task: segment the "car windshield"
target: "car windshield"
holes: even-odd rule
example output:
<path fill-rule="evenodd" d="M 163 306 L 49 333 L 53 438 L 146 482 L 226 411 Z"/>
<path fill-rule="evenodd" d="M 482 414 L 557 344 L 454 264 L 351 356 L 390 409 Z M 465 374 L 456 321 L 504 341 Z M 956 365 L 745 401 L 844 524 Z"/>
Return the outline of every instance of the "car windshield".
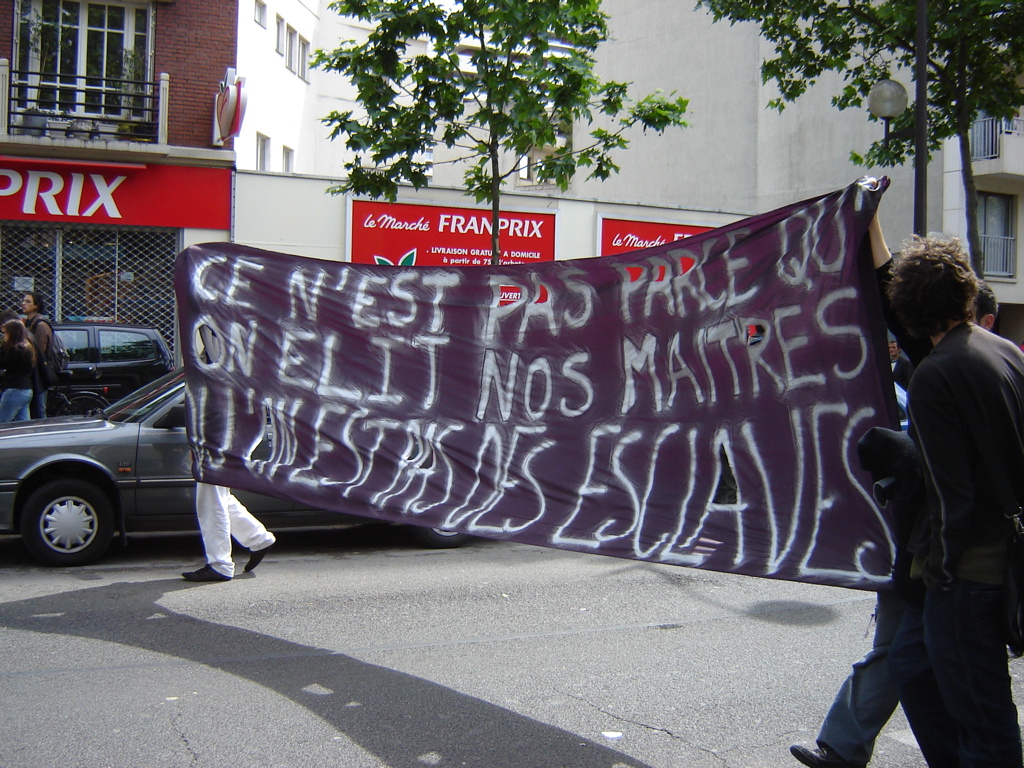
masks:
<path fill-rule="evenodd" d="M 184 369 L 178 369 L 158 379 L 139 389 L 105 409 L 104 416 L 109 420 L 115 422 L 130 422 L 144 418 L 155 409 L 160 407 L 170 399 L 181 395 L 181 386 L 184 380 Z"/>

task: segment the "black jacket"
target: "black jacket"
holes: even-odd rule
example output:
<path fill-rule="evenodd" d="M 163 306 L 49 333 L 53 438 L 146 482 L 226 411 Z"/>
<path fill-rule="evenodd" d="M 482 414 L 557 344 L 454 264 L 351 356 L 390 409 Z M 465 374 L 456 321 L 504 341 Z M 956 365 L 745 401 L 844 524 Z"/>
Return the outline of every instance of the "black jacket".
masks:
<path fill-rule="evenodd" d="M 892 369 L 893 380 L 905 390 L 908 389 L 910 380 L 915 368 L 906 355 L 901 352 L 895 364 Z"/>
<path fill-rule="evenodd" d="M 968 547 L 994 544 L 1007 538 L 1009 529 L 997 488 L 1009 480 L 1018 499 L 1024 496 L 1024 354 L 1015 344 L 965 321 L 951 329 L 918 366 L 911 381 L 908 402 L 911 435 L 921 454 L 929 512 L 915 532 L 909 549 L 926 557 L 924 579 L 929 588 L 944 589 L 951 585 L 960 558 Z"/>

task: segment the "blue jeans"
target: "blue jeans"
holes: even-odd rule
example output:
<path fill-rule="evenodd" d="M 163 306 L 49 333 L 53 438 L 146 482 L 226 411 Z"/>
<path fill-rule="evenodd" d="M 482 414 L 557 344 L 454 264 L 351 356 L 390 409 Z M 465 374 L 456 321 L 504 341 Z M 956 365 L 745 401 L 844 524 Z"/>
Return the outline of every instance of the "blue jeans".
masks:
<path fill-rule="evenodd" d="M 847 762 L 866 763 L 871 759 L 876 738 L 899 704 L 898 693 L 889 670 L 889 648 L 903 617 L 906 602 L 893 591 L 878 592 L 875 613 L 875 631 L 871 650 L 852 666 L 852 671 L 841 687 L 822 724 L 817 740 L 819 747 L 830 749 Z"/>
<path fill-rule="evenodd" d="M 29 404 L 32 398 L 32 389 L 13 389 L 7 388 L 0 395 L 0 422 L 6 422 L 28 420 L 29 416 Z"/>
<path fill-rule="evenodd" d="M 46 406 L 48 390 L 44 388 L 39 390 L 31 399 L 30 408 L 30 417 L 34 419 L 42 418 L 46 418 Z"/>
<path fill-rule="evenodd" d="M 1003 631 L 1003 587 L 958 579 L 950 592 L 928 592 L 923 611 L 909 606 L 890 650 L 890 667 L 900 693 L 901 703 L 930 768 L 1022 768 L 1021 742 L 1016 709 L 1012 699 L 1006 646 Z"/>

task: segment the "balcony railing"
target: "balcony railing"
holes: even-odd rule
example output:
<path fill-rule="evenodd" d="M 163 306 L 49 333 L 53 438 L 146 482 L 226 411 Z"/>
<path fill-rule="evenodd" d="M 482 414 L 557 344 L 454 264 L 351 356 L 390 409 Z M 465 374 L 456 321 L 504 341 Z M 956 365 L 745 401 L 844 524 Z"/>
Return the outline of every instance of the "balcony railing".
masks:
<path fill-rule="evenodd" d="M 1000 157 L 1000 144 L 1002 135 L 1011 133 L 1024 134 L 1024 118 L 1019 117 L 1004 119 L 989 117 L 979 118 L 973 123 L 970 136 L 972 155 L 972 160 L 994 159 Z"/>
<path fill-rule="evenodd" d="M 1015 277 L 1016 253 L 1016 239 L 1012 237 L 982 235 L 982 249 L 984 258 L 983 271 L 986 276 Z"/>
<path fill-rule="evenodd" d="M 157 82 L 48 73 L 10 69 L 8 60 L 0 59 L 0 94 L 6 92 L 6 98 L 0 106 L 0 132 L 13 135 L 44 136 L 57 139 L 118 140 L 165 144 L 167 140 L 167 103 L 169 80 L 167 74 L 162 74 Z"/>

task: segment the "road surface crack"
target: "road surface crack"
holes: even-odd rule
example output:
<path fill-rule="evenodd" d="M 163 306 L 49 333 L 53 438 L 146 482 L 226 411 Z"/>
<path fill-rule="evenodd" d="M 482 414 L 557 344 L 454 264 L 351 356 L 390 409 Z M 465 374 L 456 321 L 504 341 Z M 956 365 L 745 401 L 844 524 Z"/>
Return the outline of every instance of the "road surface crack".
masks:
<path fill-rule="evenodd" d="M 677 741 L 689 748 L 704 754 L 720 762 L 723 766 L 727 766 L 728 762 L 721 752 L 696 745 L 669 729 L 625 717 L 610 711 L 594 703 L 583 697 L 570 693 L 562 692 L 563 694 L 584 704 L 621 723 L 629 724 L 652 732 L 664 734 Z"/>

